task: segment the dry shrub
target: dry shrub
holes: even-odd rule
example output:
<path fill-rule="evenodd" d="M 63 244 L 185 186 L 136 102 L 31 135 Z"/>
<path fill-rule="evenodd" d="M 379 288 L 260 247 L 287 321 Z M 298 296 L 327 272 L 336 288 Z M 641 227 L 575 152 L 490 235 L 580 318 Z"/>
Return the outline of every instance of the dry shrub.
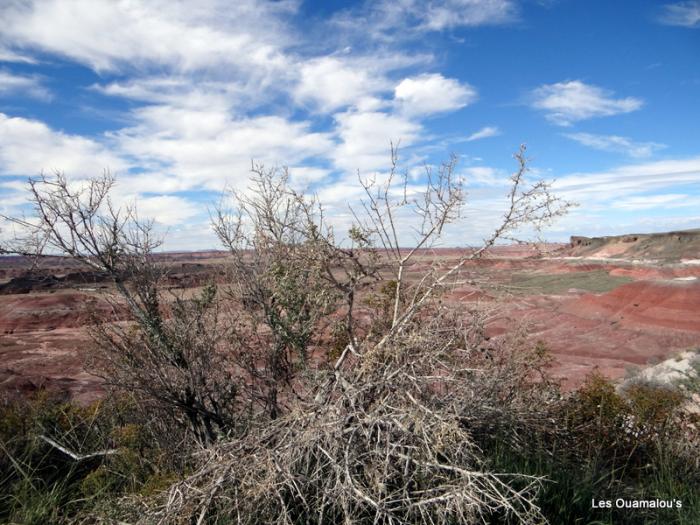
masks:
<path fill-rule="evenodd" d="M 149 322 L 121 323 L 101 323 L 93 325 L 91 332 L 96 344 L 89 361 L 89 366 L 103 377 L 107 385 L 139 396 L 141 406 L 173 431 L 175 427 L 186 428 L 199 443 L 213 442 L 219 435 L 237 430 L 239 422 L 234 415 L 242 416 L 245 412 L 235 372 L 233 357 L 237 347 L 232 343 L 227 323 L 222 322 L 220 311 L 221 306 L 215 285 L 207 285 L 193 298 L 188 300 L 175 296 L 164 298 L 162 293 L 156 294 L 155 305 L 148 317 Z"/>
<path fill-rule="evenodd" d="M 476 311 L 466 326 L 461 312 L 448 313 L 436 298 L 455 282 L 467 261 L 480 257 L 499 240 L 516 240 L 523 230 L 537 233 L 571 206 L 553 195 L 547 182 L 528 179 L 524 145 L 515 156 L 518 166 L 510 180 L 504 217 L 480 247 L 465 250 L 446 268 L 436 261 L 413 283 L 406 275 L 418 252 L 436 246 L 446 227 L 459 219 L 466 200 L 453 158 L 435 170 L 427 167 L 423 189 L 410 182 L 408 172 L 399 172 L 394 147 L 389 174 L 359 180 L 365 194 L 346 239 L 337 239 L 318 200 L 290 189 L 286 173 L 254 166 L 253 192 L 233 195 L 233 209 L 219 209 L 213 219 L 215 232 L 230 251 L 230 282 L 225 288 L 226 300 L 241 307 L 218 315 L 224 304 L 211 287 L 192 300 L 163 301 L 163 268 L 155 261 L 152 224 L 139 221 L 134 210 L 116 211 L 107 198 L 114 181 L 107 175 L 74 192 L 64 176 L 29 181 L 40 224 L 15 219 L 29 234 L 19 244 L 0 249 L 10 253 L 43 255 L 45 247 L 110 275 L 138 328 L 120 325 L 104 327 L 97 337 L 109 379 L 118 387 L 144 395 L 144 406 L 187 428 L 205 448 L 193 474 L 169 490 L 167 499 L 129 518 L 144 523 L 236 522 L 241 523 L 461 523 L 503 518 L 526 523 L 544 520 L 534 501 L 540 478 L 490 472 L 474 439 L 494 421 L 522 442 L 519 422 L 541 424 L 540 409 L 551 398 L 549 386 L 538 374 L 544 352 L 521 354 L 523 338 L 506 338 L 484 351 L 483 314 Z M 329 372 L 308 362 L 327 325 L 337 314 L 343 315 L 342 333 L 332 333 L 335 342 L 346 344 Z M 366 326 L 357 300 L 374 282 L 392 278 L 375 306 L 381 322 Z"/>
<path fill-rule="evenodd" d="M 379 349 L 374 347 L 361 356 L 350 357 L 345 371 L 338 371 L 334 381 L 320 387 L 317 403 L 300 405 L 276 421 L 251 429 L 243 439 L 220 444 L 201 452 L 199 469 L 184 481 L 173 486 L 157 505 L 147 505 L 141 513 L 141 523 L 403 523 L 474 523 L 496 516 L 524 523 L 540 523 L 543 519 L 534 501 L 541 480 L 535 477 L 491 472 L 486 468 L 479 448 L 474 445 L 470 417 L 498 400 L 479 389 L 499 375 L 491 373 L 498 368 L 484 365 L 477 346 L 484 341 L 473 327 L 455 323 L 455 316 L 437 310 L 425 321 L 413 324 Z"/>

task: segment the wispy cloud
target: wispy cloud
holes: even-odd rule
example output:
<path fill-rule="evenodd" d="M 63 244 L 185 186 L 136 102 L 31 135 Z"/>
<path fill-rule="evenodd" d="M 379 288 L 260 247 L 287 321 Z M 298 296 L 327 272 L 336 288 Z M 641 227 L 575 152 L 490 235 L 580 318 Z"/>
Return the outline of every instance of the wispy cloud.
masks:
<path fill-rule="evenodd" d="M 593 85 L 587 84 L 578 80 L 543 85 L 535 89 L 532 93 L 532 107 L 545 112 L 548 120 L 555 124 L 562 126 L 568 126 L 578 121 L 598 117 L 610 116 L 635 111 L 641 108 L 644 102 L 640 99 L 633 97 L 615 98 L 612 91 Z"/>
<path fill-rule="evenodd" d="M 393 5 L 395 9 L 401 9 L 416 19 L 418 28 L 422 30 L 437 31 L 457 27 L 469 27 L 485 25 L 496 25 L 514 21 L 517 17 L 517 8 L 515 2 L 508 0 L 444 0 L 427 3 L 417 0 L 401 2 L 385 2 L 386 5 Z"/>
<path fill-rule="evenodd" d="M 465 140 L 468 142 L 496 136 L 500 135 L 500 129 L 495 126 L 486 126 L 475 132 L 469 135 Z"/>
<path fill-rule="evenodd" d="M 500 170 L 492 167 L 484 166 L 466 167 L 459 171 L 463 174 L 465 184 L 469 187 L 473 185 L 482 186 L 502 186 L 507 185 L 509 178 L 509 174 L 503 170 Z"/>
<path fill-rule="evenodd" d="M 519 18 L 519 6 L 514 0 L 435 0 L 428 2 L 420 0 L 366 0 L 362 6 L 345 10 L 335 15 L 332 21 L 334 26 L 344 35 L 362 35 L 362 38 L 389 43 L 418 38 L 427 33 L 440 32 L 458 29 L 485 26 L 497 26 L 516 22 Z"/>
<path fill-rule="evenodd" d="M 622 199 L 617 202 L 616 207 L 623 210 L 647 210 L 657 208 L 669 208 L 673 209 L 685 207 L 697 207 L 700 203 L 700 196 L 680 193 L 674 193 L 670 194 L 653 194 L 629 197 Z"/>
<path fill-rule="evenodd" d="M 230 109 L 232 105 L 243 102 L 248 95 L 245 87 L 234 81 L 201 80 L 197 82 L 185 75 L 167 75 L 163 76 L 155 76 L 135 77 L 125 81 L 103 84 L 94 84 L 91 88 L 106 95 L 142 102 L 192 108 L 210 108 Z"/>
<path fill-rule="evenodd" d="M 31 57 L 9 49 L 1 44 L 0 45 L 0 62 L 18 63 L 35 64 L 39 62 Z"/>
<path fill-rule="evenodd" d="M 42 78 L 35 76 L 27 76 L 14 74 L 9 71 L 0 69 L 0 96 L 19 94 L 46 101 L 50 100 L 52 97 L 51 93 L 46 87 L 42 85 Z"/>
<path fill-rule="evenodd" d="M 674 159 L 636 164 L 624 165 L 607 171 L 591 173 L 575 173 L 559 177 L 554 183 L 554 189 L 569 199 L 581 203 L 582 207 L 603 206 L 615 210 L 616 203 L 622 198 L 657 191 L 668 193 L 676 187 L 690 185 L 698 192 L 700 181 L 700 157 L 692 157 L 687 159 Z"/>
<path fill-rule="evenodd" d="M 641 158 L 648 157 L 660 150 L 666 147 L 666 145 L 653 142 L 636 142 L 626 137 L 614 135 L 603 135 L 580 132 L 581 133 L 568 133 L 563 135 L 583 145 L 602 151 L 622 153 L 633 158 Z"/>
<path fill-rule="evenodd" d="M 692 28 L 700 27 L 700 1 L 687 1 L 664 5 L 663 10 L 659 20 L 662 24 Z"/>

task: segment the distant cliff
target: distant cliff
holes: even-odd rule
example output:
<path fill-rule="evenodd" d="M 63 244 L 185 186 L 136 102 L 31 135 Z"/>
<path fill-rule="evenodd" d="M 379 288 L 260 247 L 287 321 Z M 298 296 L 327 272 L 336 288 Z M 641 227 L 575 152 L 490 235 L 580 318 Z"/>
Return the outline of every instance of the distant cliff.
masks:
<path fill-rule="evenodd" d="M 652 259 L 672 262 L 693 259 L 700 259 L 700 229 L 646 234 L 629 234 L 616 236 L 594 237 L 572 236 L 570 240 L 570 254 L 574 256 L 634 259 Z"/>

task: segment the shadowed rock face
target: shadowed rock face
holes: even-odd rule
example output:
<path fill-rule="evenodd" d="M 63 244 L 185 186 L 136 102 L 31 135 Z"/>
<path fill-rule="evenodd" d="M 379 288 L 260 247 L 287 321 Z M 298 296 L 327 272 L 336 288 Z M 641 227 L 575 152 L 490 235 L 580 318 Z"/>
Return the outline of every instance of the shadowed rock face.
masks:
<path fill-rule="evenodd" d="M 700 229 L 662 233 L 644 234 L 630 234 L 617 236 L 595 237 L 572 236 L 570 240 L 570 254 L 574 256 L 595 257 L 614 257 L 652 259 L 667 261 L 679 261 L 685 259 L 700 259 Z"/>
<path fill-rule="evenodd" d="M 28 272 L 13 278 L 4 284 L 0 284 L 0 295 L 21 294 L 26 294 L 33 292 L 56 290 L 66 288 L 76 288 L 100 285 L 100 287 L 105 289 L 109 280 L 109 275 L 96 272 L 72 272 L 60 277 L 49 273 L 36 273 Z"/>

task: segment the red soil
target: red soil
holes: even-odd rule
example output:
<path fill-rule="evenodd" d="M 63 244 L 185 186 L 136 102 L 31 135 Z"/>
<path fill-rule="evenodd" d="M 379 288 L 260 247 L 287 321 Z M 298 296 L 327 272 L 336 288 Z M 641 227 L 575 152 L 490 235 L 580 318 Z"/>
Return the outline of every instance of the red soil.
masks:
<path fill-rule="evenodd" d="M 466 263 L 460 277 L 464 282 L 450 293 L 450 299 L 466 303 L 487 302 L 495 306 L 495 298 L 478 288 L 480 280 L 508 283 L 512 273 L 561 273 L 606 270 L 612 275 L 632 277 L 635 281 L 603 294 L 571 293 L 559 296 L 518 296 L 502 307 L 502 313 L 487 329 L 492 336 L 511 330 L 520 323 L 526 323 L 533 342 L 542 339 L 551 350 L 556 360 L 554 372 L 568 388 L 580 384 L 587 373 L 596 368 L 611 378 L 620 378 L 630 366 L 645 366 L 651 361 L 668 358 L 678 351 L 700 346 L 700 280 L 673 280 L 686 277 L 700 277 L 700 266 L 655 266 L 618 263 L 570 263 L 561 259 L 529 259 L 530 253 L 502 249 L 492 257 Z M 88 401 L 101 394 L 100 380 L 84 372 L 83 361 L 89 339 L 84 329 L 91 311 L 108 311 L 109 306 L 98 293 L 58 289 L 46 291 L 0 296 L 0 390 L 23 393 L 42 386 L 70 393 L 79 400 Z M 456 260 L 457 250 L 423 255 L 407 273 L 415 278 L 417 270 L 426 270 L 434 261 L 446 268 Z M 182 287 L 192 286 L 190 275 L 206 275 L 209 265 L 189 264 L 178 268 L 182 275 Z M 7 268 L 8 275 L 21 274 L 20 269 Z M 521 257 L 504 259 L 504 255 Z"/>
<path fill-rule="evenodd" d="M 520 323 L 524 323 L 532 341 L 542 340 L 549 347 L 555 358 L 553 373 L 562 380 L 565 388 L 573 388 L 581 384 L 586 375 L 595 369 L 613 379 L 623 377 L 631 367 L 642 367 L 656 361 L 666 359 L 678 351 L 700 347 L 700 281 L 637 281 L 621 286 L 605 294 L 583 294 L 572 297 L 560 296 L 532 296 L 515 300 L 488 328 L 489 335 L 496 336 L 511 330 Z"/>
<path fill-rule="evenodd" d="M 83 364 L 87 348 L 91 341 L 85 330 L 93 314 L 110 312 L 109 303 L 95 294 L 70 291 L 57 291 L 48 293 L 32 293 L 13 295 L 0 295 L 0 379 L 0 390 L 11 395 L 25 395 L 40 388 L 61 393 L 67 393 L 78 401 L 87 403 L 99 397 L 102 393 L 101 380 L 85 372 Z"/>
<path fill-rule="evenodd" d="M 0 303 L 0 334 L 10 334 L 20 332 L 28 332 L 38 330 L 54 330 L 60 328 L 75 328 L 85 325 L 89 320 L 90 315 L 98 311 L 107 312 L 109 307 L 106 302 L 86 293 L 72 292 L 63 293 L 12 295 L 2 297 Z"/>
<path fill-rule="evenodd" d="M 637 281 L 619 287 L 608 293 L 600 295 L 586 295 L 564 306 L 561 311 L 590 319 L 603 319 L 613 322 L 618 322 L 624 326 L 635 328 L 657 327 L 663 329 L 682 330 L 700 333 L 700 282 L 694 281 Z"/>
<path fill-rule="evenodd" d="M 0 335 L 0 390 L 10 395 L 23 396 L 41 388 L 68 395 L 82 403 L 88 403 L 102 396 L 101 380 L 85 371 L 83 364 L 87 348 L 91 340 L 84 331 L 78 328 L 58 328 L 51 331 L 39 331 Z"/>

